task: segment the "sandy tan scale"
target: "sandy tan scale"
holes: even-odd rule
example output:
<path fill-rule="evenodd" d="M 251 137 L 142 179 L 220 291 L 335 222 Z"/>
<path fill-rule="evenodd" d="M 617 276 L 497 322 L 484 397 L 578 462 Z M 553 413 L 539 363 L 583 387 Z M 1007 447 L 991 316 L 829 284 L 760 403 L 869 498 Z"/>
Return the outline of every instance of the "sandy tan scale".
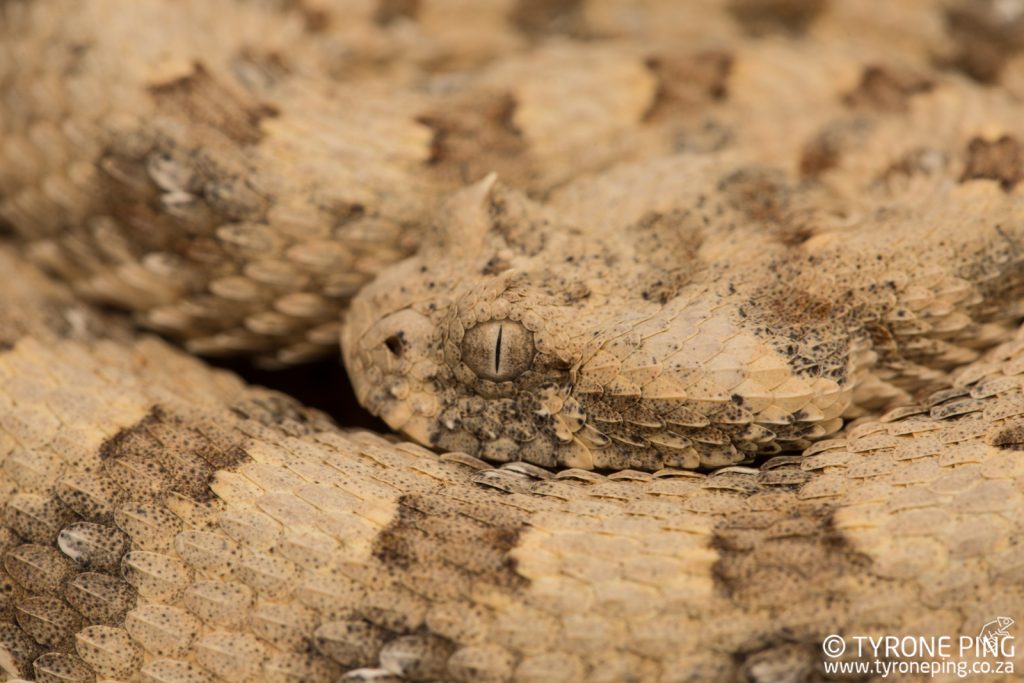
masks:
<path fill-rule="evenodd" d="M 349 680 L 582 681 L 729 679 L 777 680 L 771 670 L 820 674 L 820 640 L 829 633 L 973 633 L 993 616 L 1024 608 L 1017 575 L 1024 561 L 1013 540 L 1023 531 L 1019 417 L 1024 415 L 1024 340 L 1009 341 L 954 376 L 952 390 L 874 421 L 865 419 L 799 458 L 779 457 L 756 469 L 727 468 L 710 475 L 671 470 L 603 475 L 572 469 L 555 474 L 521 463 L 494 468 L 464 454 L 433 455 L 416 446 L 343 430 L 289 401 L 207 368 L 152 338 L 97 335 L 98 326 L 61 326 L 68 318 L 93 316 L 5 252 L 4 281 L 20 283 L 3 300 L 4 317 L 23 321 L 20 329 L 4 326 L 3 379 L 4 581 L 10 586 L 0 625 L 0 665 L 8 677 L 71 681 Z M 31 396 L 19 393 L 23 376 L 52 377 Z M 94 434 L 70 454 L 59 437 L 70 432 Z M 177 478 L 171 464 L 194 457 L 191 475 Z M 92 403 L 66 402 L 63 396 L 88 390 Z M 120 485 L 119 468 L 133 468 L 132 485 Z"/>

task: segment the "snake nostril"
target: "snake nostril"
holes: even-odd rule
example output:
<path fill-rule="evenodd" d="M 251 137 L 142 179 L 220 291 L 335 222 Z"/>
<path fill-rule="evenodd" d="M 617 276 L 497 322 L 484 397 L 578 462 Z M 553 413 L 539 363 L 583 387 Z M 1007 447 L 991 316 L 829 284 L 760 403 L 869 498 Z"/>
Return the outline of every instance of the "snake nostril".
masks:
<path fill-rule="evenodd" d="M 405 342 L 403 333 L 398 333 L 390 336 L 385 339 L 384 343 L 387 349 L 396 357 L 401 357 L 405 349 Z"/>

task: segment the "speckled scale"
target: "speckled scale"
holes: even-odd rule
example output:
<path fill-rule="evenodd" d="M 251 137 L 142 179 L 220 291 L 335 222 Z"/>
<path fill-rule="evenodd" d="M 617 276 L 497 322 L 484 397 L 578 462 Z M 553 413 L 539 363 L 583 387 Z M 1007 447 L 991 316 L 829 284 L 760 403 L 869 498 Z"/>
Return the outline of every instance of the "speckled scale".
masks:
<path fill-rule="evenodd" d="M 216 526 L 217 506 L 212 507 L 200 500 L 172 491 L 164 495 L 163 502 L 167 509 L 172 514 L 177 517 L 185 528 L 194 528 L 212 529 Z"/>
<path fill-rule="evenodd" d="M 268 683 L 293 683 L 297 681 L 312 683 L 330 683 L 337 680 L 341 670 L 338 666 L 327 660 L 314 654 L 289 652 L 287 653 L 271 653 L 264 662 L 261 677 Z"/>
<path fill-rule="evenodd" d="M 114 509 L 125 498 L 125 492 L 109 478 L 97 473 L 85 472 L 70 472 L 57 483 L 56 494 L 63 504 L 86 520 L 99 521 L 112 520 Z"/>
<path fill-rule="evenodd" d="M 228 509 L 218 518 L 218 523 L 222 530 L 233 540 L 255 550 L 265 550 L 273 546 L 277 541 L 281 533 L 281 528 L 280 524 L 267 515 L 256 510 L 244 509 Z"/>
<path fill-rule="evenodd" d="M 306 482 L 302 477 L 288 469 L 280 467 L 279 463 L 269 462 L 254 462 L 244 464 L 238 468 L 237 472 L 253 482 L 265 492 L 269 494 L 276 494 L 287 495 Z"/>
<path fill-rule="evenodd" d="M 5 553 L 12 548 L 22 543 L 22 540 L 10 528 L 4 527 L 0 527 L 0 554 Z"/>
<path fill-rule="evenodd" d="M 199 581 L 192 584 L 183 594 L 182 603 L 188 610 L 203 622 L 216 626 L 241 622 L 245 617 L 253 601 L 253 591 L 245 585 L 234 581 Z"/>
<path fill-rule="evenodd" d="M 5 620 L 9 620 L 13 618 L 13 600 L 18 597 L 24 594 L 15 580 L 10 577 L 5 571 L 0 571 L 0 621 Z"/>
<path fill-rule="evenodd" d="M 427 600 L 409 589 L 399 586 L 394 586 L 377 588 L 370 585 L 358 609 L 359 615 L 377 625 L 394 632 L 402 633 L 416 631 L 423 622 L 428 606 Z M 435 595 L 448 596 L 440 591 L 435 591 Z"/>
<path fill-rule="evenodd" d="M 36 641 L 17 625 L 13 623 L 0 623 L 0 656 L 5 664 L 6 673 L 26 677 L 30 675 L 32 663 L 42 651 Z"/>
<path fill-rule="evenodd" d="M 318 650 L 342 666 L 353 668 L 370 666 L 376 663 L 381 649 L 388 640 L 388 632 L 364 620 L 340 620 L 322 623 L 314 632 L 314 642 Z"/>
<path fill-rule="evenodd" d="M 133 545 L 143 550 L 159 552 L 170 550 L 176 536 L 182 529 L 182 521 L 164 506 L 153 503 L 133 503 L 120 507 L 115 511 L 114 516 L 117 526 L 131 538 Z"/>
<path fill-rule="evenodd" d="M 100 678 L 130 679 L 141 668 L 143 661 L 143 654 L 141 649 L 123 629 L 107 626 L 97 625 L 84 628 L 75 635 L 75 648 L 78 654 L 93 670 Z"/>
<path fill-rule="evenodd" d="M 94 673 L 88 665 L 78 657 L 73 655 L 53 652 L 42 655 L 32 663 L 37 683 L 92 683 L 95 679 Z"/>
<path fill-rule="evenodd" d="M 180 607 L 155 604 L 147 604 L 134 609 L 126 615 L 124 622 L 127 633 L 149 653 L 157 657 L 176 657 L 185 656 L 200 633 L 201 623 L 197 618 Z"/>
<path fill-rule="evenodd" d="M 137 598 L 135 589 L 119 577 L 95 572 L 82 572 L 65 585 L 63 592 L 64 599 L 77 610 L 87 620 L 92 623 L 116 625 L 122 623 L 126 613 L 135 606 Z"/>
<path fill-rule="evenodd" d="M 492 626 L 493 618 L 491 611 L 485 607 L 466 600 L 458 601 L 451 601 L 445 600 L 432 605 L 426 617 L 425 623 L 431 632 L 446 638 L 454 642 L 477 642 L 481 640 L 481 634 L 487 633 Z"/>
<path fill-rule="evenodd" d="M 452 654 L 447 663 L 448 674 L 458 681 L 488 683 L 503 683 L 511 678 L 516 658 L 508 651 L 500 646 L 484 645 L 461 648 Z"/>
<path fill-rule="evenodd" d="M 4 509 L 4 521 L 11 529 L 25 540 L 42 544 L 50 544 L 54 542 L 61 529 L 72 521 L 74 514 L 56 498 L 37 494 L 16 494 L 9 499 Z"/>
<path fill-rule="evenodd" d="M 310 566 L 318 568 L 323 568 L 330 565 L 334 554 L 339 546 L 339 541 L 324 533 L 304 529 L 294 530 L 286 531 L 277 548 L 283 556 L 300 566 Z"/>
<path fill-rule="evenodd" d="M 64 554 L 84 567 L 113 571 L 119 566 L 122 556 L 130 547 L 131 541 L 127 534 L 113 526 L 86 522 L 76 522 L 62 529 L 57 538 L 58 546 Z"/>
<path fill-rule="evenodd" d="M 347 611 L 349 605 L 362 603 L 365 599 L 367 591 L 365 587 L 346 577 L 335 575 L 314 575 L 306 578 L 296 587 L 295 598 L 299 604 L 322 614 L 339 614 Z"/>
<path fill-rule="evenodd" d="M 72 635 L 82 626 L 82 620 L 79 614 L 60 598 L 55 597 L 33 596 L 15 602 L 15 617 L 20 627 L 38 643 L 45 647 L 58 647 L 67 643 Z"/>
<path fill-rule="evenodd" d="M 159 462 L 166 477 L 168 486 L 187 495 L 200 496 L 206 492 L 206 483 L 214 471 L 213 467 L 205 460 L 190 450 L 175 450 L 174 446 L 170 445 L 159 450 Z"/>
<path fill-rule="evenodd" d="M 245 554 L 234 567 L 233 575 L 257 593 L 272 599 L 281 599 L 291 594 L 302 573 L 298 567 L 287 559 L 268 554 Z"/>
<path fill-rule="evenodd" d="M 163 467 L 152 459 L 143 459 L 139 456 L 133 457 L 123 457 L 105 461 L 103 471 L 103 475 L 120 488 L 132 492 L 132 497 L 138 496 L 148 498 L 157 497 L 167 490 L 171 480 Z"/>
<path fill-rule="evenodd" d="M 222 678 L 235 681 L 253 681 L 258 680 L 267 651 L 265 646 L 252 636 L 247 634 L 214 631 L 200 638 L 194 646 L 193 654 L 197 662 L 211 673 Z"/>
<path fill-rule="evenodd" d="M 288 602 L 258 602 L 249 613 L 248 624 L 253 633 L 263 640 L 281 649 L 293 649 L 301 646 L 308 641 L 309 634 L 317 627 L 318 615 L 316 611 L 303 606 L 293 600 Z"/>
<path fill-rule="evenodd" d="M 194 570 L 202 574 L 213 576 L 222 576 L 230 572 L 231 568 L 238 560 L 238 548 L 236 543 L 223 535 L 204 531 L 190 530 L 184 530 L 175 537 L 173 547 L 179 557 Z"/>
<path fill-rule="evenodd" d="M 61 458 L 54 454 L 41 453 L 37 451 L 18 448 L 4 458 L 3 463 L 3 471 L 7 480 L 17 485 L 24 490 L 38 490 L 46 487 L 52 472 L 61 466 Z"/>
<path fill-rule="evenodd" d="M 146 598 L 158 601 L 173 600 L 182 593 L 192 581 L 192 573 L 186 565 L 178 559 L 169 555 L 146 551 L 131 551 L 124 556 L 121 566 L 121 572 L 124 579 Z"/>
<path fill-rule="evenodd" d="M 23 544 L 7 551 L 3 558 L 3 564 L 9 575 L 27 592 L 37 594 L 51 594 L 59 592 L 61 586 L 74 572 L 74 564 L 54 547 L 35 544 Z"/>
<path fill-rule="evenodd" d="M 145 683 L 214 683 L 214 677 L 210 674 L 191 662 L 173 659 L 156 659 L 145 664 L 141 670 L 141 680 Z"/>

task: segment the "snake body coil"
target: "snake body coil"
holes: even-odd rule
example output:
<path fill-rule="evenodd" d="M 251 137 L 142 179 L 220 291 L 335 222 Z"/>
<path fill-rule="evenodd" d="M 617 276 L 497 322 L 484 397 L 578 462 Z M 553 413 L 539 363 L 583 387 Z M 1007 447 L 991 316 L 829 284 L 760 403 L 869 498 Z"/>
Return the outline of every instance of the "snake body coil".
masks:
<path fill-rule="evenodd" d="M 10 233 L 0 257 L 0 678 L 68 683 L 511 681 L 796 681 L 844 678 L 831 664 L 858 664 L 853 648 L 833 657 L 837 637 L 1006 635 L 1024 614 L 1024 459 L 1024 342 L 1017 330 L 1024 277 L 1021 20 L 1004 3 L 872 2 L 381 1 L 11 0 L 0 2 L 0 220 Z M 414 442 L 341 428 L 320 413 L 211 367 L 94 303 L 112 306 L 200 355 L 244 354 L 278 367 L 341 352 L 360 402 Z M 993 664 L 994 680 L 1013 679 L 1013 655 Z"/>

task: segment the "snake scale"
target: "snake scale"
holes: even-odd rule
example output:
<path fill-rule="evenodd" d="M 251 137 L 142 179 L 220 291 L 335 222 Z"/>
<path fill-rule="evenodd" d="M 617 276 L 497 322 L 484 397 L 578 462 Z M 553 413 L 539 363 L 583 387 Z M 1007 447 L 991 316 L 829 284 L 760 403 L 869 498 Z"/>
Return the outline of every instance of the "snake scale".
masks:
<path fill-rule="evenodd" d="M 829 671 L 828 637 L 974 635 L 999 618 L 1024 616 L 1024 333 L 1018 332 L 1024 283 L 1024 107 L 1024 8 L 1013 2 L 782 0 L 222 0 L 7 0 L 0 3 L 0 257 L 0 673 L 6 681 L 83 682 L 738 681 L 876 680 L 880 674 Z M 337 353 L 338 344 L 359 401 L 406 438 L 350 429 L 284 395 L 249 384 L 192 356 L 242 354 L 275 368 Z M 1012 667 L 984 680 L 1013 680 Z"/>

